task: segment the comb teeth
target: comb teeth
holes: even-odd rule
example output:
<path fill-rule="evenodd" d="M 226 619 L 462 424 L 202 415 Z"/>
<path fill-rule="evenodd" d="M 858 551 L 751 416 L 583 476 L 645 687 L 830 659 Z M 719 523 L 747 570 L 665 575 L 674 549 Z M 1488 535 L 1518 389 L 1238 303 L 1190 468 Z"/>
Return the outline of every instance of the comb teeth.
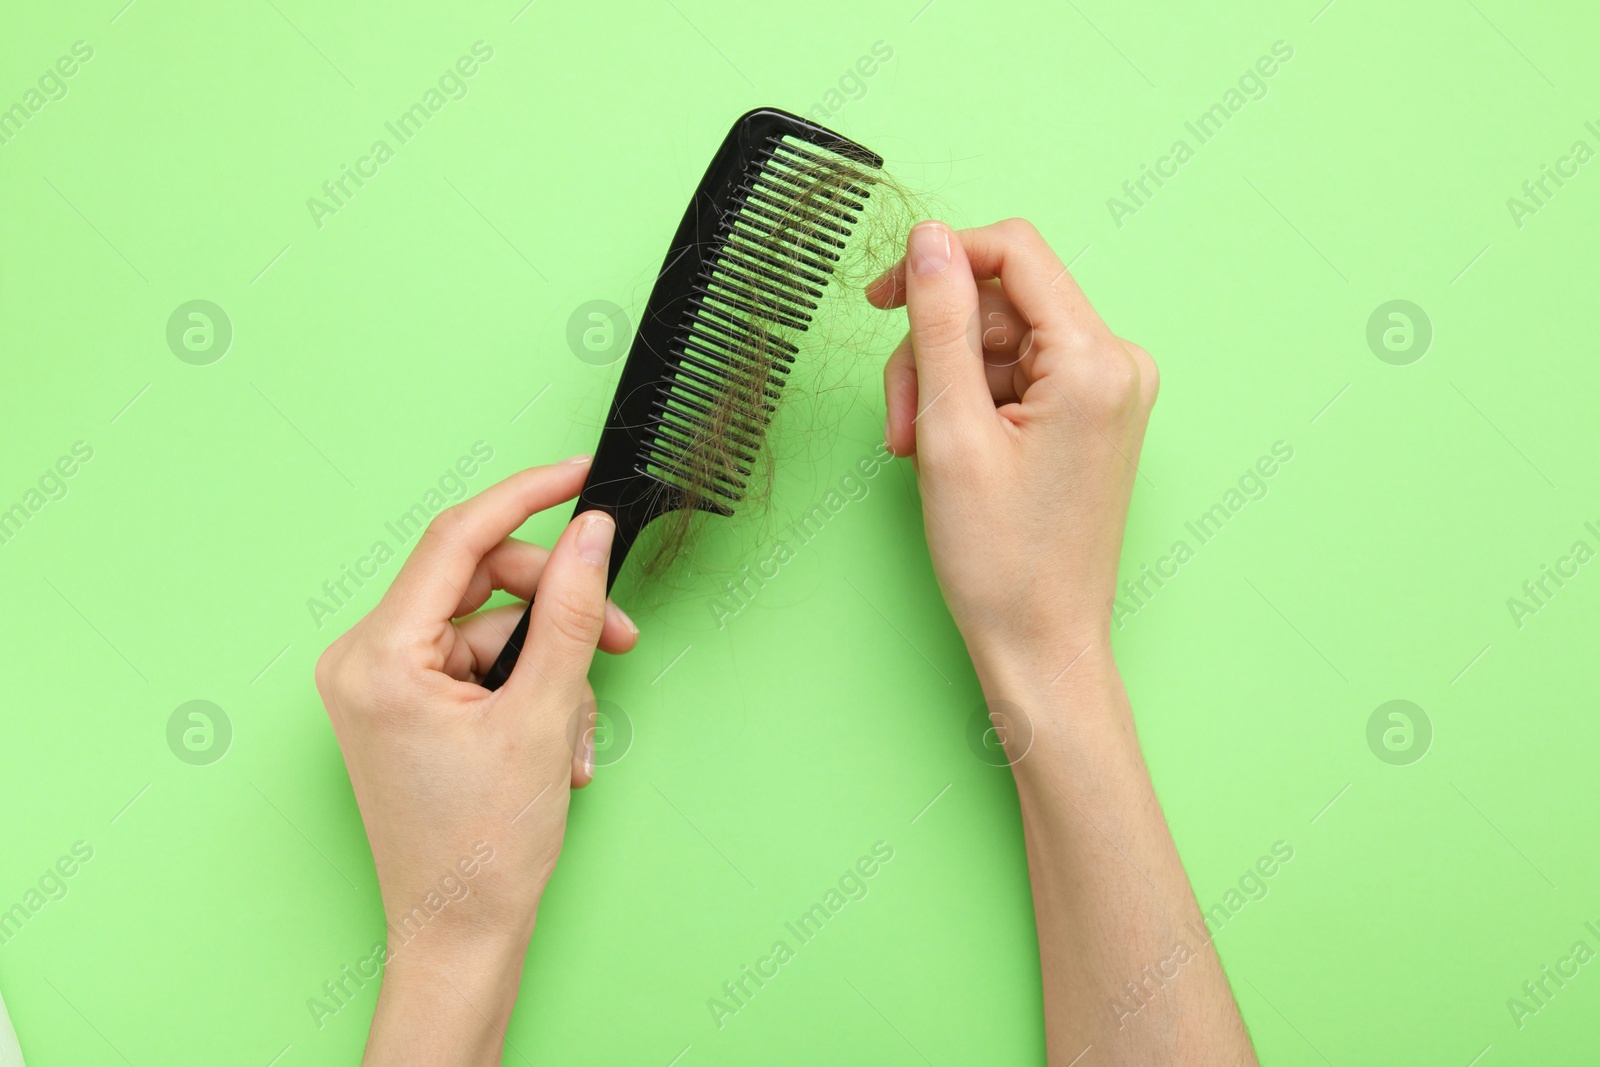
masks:
<path fill-rule="evenodd" d="M 711 160 L 669 245 L 632 342 L 574 516 L 600 509 L 615 518 L 616 530 L 605 582 L 609 592 L 637 539 L 653 521 L 671 516 L 679 524 L 652 559 L 652 567 L 669 563 L 682 544 L 693 509 L 728 514 L 745 493 L 768 425 L 799 348 L 782 334 L 806 330 L 868 196 L 883 157 L 815 123 L 774 108 L 758 108 L 737 118 Z M 531 604 L 480 684 L 495 690 L 509 678 L 529 632 Z"/>
<path fill-rule="evenodd" d="M 760 143 L 713 235 L 665 353 L 672 372 L 662 378 L 652 403 L 637 470 L 705 509 L 727 515 L 744 496 L 765 433 L 799 348 L 783 335 L 807 331 L 845 245 L 864 210 L 872 179 L 850 160 L 775 134 Z M 708 434 L 714 438 L 720 462 L 714 470 L 692 460 Z M 720 401 L 729 393 L 747 400 L 731 408 Z"/>

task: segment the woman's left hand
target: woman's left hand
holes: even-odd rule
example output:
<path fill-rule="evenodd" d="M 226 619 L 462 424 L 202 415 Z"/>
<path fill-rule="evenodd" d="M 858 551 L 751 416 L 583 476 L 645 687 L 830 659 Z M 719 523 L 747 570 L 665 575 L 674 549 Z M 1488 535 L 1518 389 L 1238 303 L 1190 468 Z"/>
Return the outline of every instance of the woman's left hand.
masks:
<path fill-rule="evenodd" d="M 531 515 L 573 498 L 582 486 L 589 463 L 582 459 L 526 470 L 443 512 L 433 520 L 377 607 L 328 648 L 317 665 L 316 681 L 338 738 L 370 841 L 388 925 L 385 977 L 367 1053 L 367 1063 L 429 1062 L 434 1064 L 496 1062 L 540 900 L 562 847 L 570 793 L 593 778 L 593 696 L 586 676 L 596 647 L 620 654 L 636 645 L 638 630 L 605 596 L 606 572 L 615 523 L 601 511 L 574 518 L 551 550 L 509 538 Z M 476 684 L 493 663 L 521 613 L 522 604 L 479 611 L 496 588 L 534 601 L 528 636 L 510 679 L 493 693 Z"/>

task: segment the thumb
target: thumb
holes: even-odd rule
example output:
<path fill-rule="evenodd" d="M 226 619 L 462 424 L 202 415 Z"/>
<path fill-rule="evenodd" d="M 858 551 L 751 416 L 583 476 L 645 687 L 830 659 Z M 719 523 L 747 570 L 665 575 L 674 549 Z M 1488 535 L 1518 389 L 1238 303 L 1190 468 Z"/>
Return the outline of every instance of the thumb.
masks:
<path fill-rule="evenodd" d="M 994 408 L 984 371 L 979 332 L 979 295 L 965 249 L 943 222 L 922 222 L 910 230 L 905 261 L 906 299 L 911 346 L 916 368 L 918 403 L 916 419 L 920 431 L 992 415 Z"/>
<path fill-rule="evenodd" d="M 605 621 L 607 568 L 615 527 L 613 519 L 603 511 L 590 511 L 576 517 L 557 539 L 539 579 L 532 605 L 528 637 L 519 660 L 505 688 L 525 692 L 554 690 L 564 707 L 574 707 L 579 700 Z"/>

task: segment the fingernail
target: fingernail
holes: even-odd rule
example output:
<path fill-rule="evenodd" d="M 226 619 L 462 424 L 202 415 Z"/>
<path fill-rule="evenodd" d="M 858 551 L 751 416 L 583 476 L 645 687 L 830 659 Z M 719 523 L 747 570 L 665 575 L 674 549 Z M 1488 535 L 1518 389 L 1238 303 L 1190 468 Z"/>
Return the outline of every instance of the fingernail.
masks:
<path fill-rule="evenodd" d="M 883 432 L 885 447 L 892 451 L 892 443 L 890 435 L 890 421 L 886 415 Z"/>
<path fill-rule="evenodd" d="M 949 266 L 952 258 L 949 228 L 940 223 L 929 222 L 916 225 L 910 232 L 908 261 L 911 272 L 918 275 L 942 274 Z"/>
<path fill-rule="evenodd" d="M 584 453 L 573 456 L 562 462 L 570 464 L 581 464 L 589 462 L 593 458 L 591 454 Z"/>
<path fill-rule="evenodd" d="M 615 527 L 614 523 L 610 516 L 603 512 L 594 512 L 586 516 L 577 536 L 576 549 L 579 557 L 590 563 L 603 564 L 608 560 Z"/>
<path fill-rule="evenodd" d="M 591 729 L 588 733 L 584 753 L 584 765 L 586 776 L 592 780 L 595 772 L 594 734 Z"/>
<path fill-rule="evenodd" d="M 622 609 L 608 600 L 607 609 L 608 616 L 628 629 L 636 638 L 640 632 L 638 627 Z"/>

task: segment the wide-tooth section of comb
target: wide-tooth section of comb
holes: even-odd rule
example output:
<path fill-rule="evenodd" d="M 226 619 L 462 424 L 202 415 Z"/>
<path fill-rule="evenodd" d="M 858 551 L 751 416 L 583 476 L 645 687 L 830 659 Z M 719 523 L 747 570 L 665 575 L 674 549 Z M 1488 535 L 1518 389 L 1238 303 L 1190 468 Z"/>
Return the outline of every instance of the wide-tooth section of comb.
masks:
<path fill-rule="evenodd" d="M 747 490 L 759 449 L 799 348 L 788 337 L 808 330 L 848 238 L 859 221 L 873 180 L 856 162 L 786 136 L 768 136 L 756 149 L 706 249 L 689 298 L 682 304 L 666 358 L 671 366 L 653 401 L 638 470 L 699 507 L 728 515 Z"/>

